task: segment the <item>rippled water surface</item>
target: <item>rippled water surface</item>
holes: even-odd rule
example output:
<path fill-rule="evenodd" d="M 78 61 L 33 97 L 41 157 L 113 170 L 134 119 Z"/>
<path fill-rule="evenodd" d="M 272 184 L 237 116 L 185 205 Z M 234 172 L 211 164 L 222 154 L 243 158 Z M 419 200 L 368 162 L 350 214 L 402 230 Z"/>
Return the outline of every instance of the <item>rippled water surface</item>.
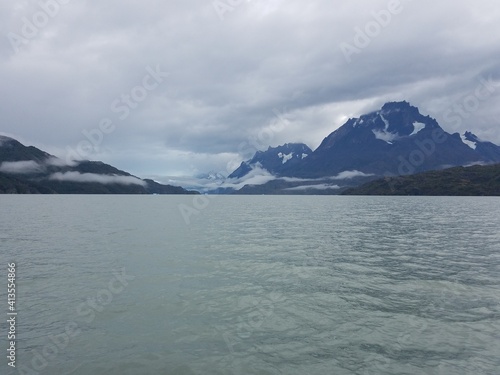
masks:
<path fill-rule="evenodd" d="M 208 200 L 184 196 L 0 196 L 0 255 L 3 284 L 0 297 L 6 312 L 7 262 L 17 262 L 18 353 L 16 370 L 7 367 L 5 355 L 0 362 L 0 374 L 94 375 L 105 374 L 297 374 L 304 375 L 327 374 L 500 374 L 500 198 L 386 197 L 215 197 Z M 6 325 L 1 325 L 1 343 L 6 349 Z"/>

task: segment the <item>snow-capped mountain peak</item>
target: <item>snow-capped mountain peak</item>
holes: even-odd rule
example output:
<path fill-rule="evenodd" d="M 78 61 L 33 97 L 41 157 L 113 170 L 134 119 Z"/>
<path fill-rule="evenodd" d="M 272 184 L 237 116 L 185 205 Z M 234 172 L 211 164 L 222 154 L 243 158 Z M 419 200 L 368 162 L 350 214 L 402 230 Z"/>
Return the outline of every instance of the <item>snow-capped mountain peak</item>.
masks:
<path fill-rule="evenodd" d="M 483 141 L 469 131 L 462 135 L 447 133 L 435 119 L 420 113 L 418 108 L 405 101 L 387 103 L 379 110 L 359 116 L 359 118 L 349 118 L 346 123 L 327 136 L 315 151 L 304 150 L 305 145 L 288 144 L 262 152 L 258 152 L 253 159 L 243 163 L 231 176 L 240 177 L 251 171 L 258 162 L 273 175 L 300 178 L 322 178 L 336 175 L 344 171 L 357 170 L 367 174 L 380 175 L 404 175 L 453 166 L 468 165 L 472 163 L 487 163 L 500 162 L 500 147 L 490 142 Z"/>
<path fill-rule="evenodd" d="M 313 152 L 307 145 L 300 143 L 289 143 L 276 147 L 270 147 L 265 151 L 258 151 L 251 160 L 242 162 L 239 168 L 234 171 L 228 178 L 240 178 L 244 176 L 254 169 L 258 165 L 272 174 L 279 175 L 285 167 L 287 168 L 296 164 Z"/>

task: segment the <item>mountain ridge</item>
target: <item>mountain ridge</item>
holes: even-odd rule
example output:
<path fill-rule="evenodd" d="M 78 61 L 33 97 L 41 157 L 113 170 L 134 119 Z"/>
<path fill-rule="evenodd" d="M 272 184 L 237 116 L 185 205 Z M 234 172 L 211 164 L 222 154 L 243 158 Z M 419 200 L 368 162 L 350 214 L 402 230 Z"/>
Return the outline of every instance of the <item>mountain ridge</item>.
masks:
<path fill-rule="evenodd" d="M 243 177 L 256 167 L 260 167 L 270 172 L 270 173 L 280 175 L 285 168 L 285 166 L 296 165 L 301 160 L 309 156 L 313 151 L 306 145 L 302 143 L 287 143 L 283 145 L 275 147 L 270 147 L 265 151 L 257 151 L 251 160 L 242 162 L 239 167 L 228 176 L 228 178 L 239 178 Z"/>
<path fill-rule="evenodd" d="M 406 195 L 429 196 L 500 196 L 500 164 L 495 164 L 486 166 L 456 167 L 438 171 L 429 171 L 412 175 L 382 178 L 362 185 L 358 187 L 348 189 L 342 192 L 342 195 Z"/>
<path fill-rule="evenodd" d="M 277 175 L 289 177 L 308 178 L 321 178 L 335 175 L 347 170 L 357 170 L 378 175 L 400 175 L 475 163 L 491 163 L 500 162 L 500 147 L 491 142 L 479 140 L 473 133 L 467 131 L 464 135 L 447 133 L 434 118 L 421 114 L 418 108 L 405 101 L 386 103 L 380 110 L 362 115 L 358 118 L 349 118 L 347 122 L 324 138 L 320 145 L 308 157 L 293 164 L 284 165 Z M 241 164 L 246 166 L 247 174 L 253 159 Z"/>
<path fill-rule="evenodd" d="M 160 184 L 152 180 L 141 179 L 117 168 L 99 161 L 91 161 L 85 160 L 68 163 L 33 146 L 26 146 L 12 138 L 0 135 L 0 193 L 7 194 L 197 194 L 197 192 L 188 191 L 180 187 Z"/>
<path fill-rule="evenodd" d="M 315 179 L 320 186 L 325 187 L 325 179 L 347 172 L 359 172 L 371 177 L 357 179 L 358 183 L 374 180 L 373 176 L 389 176 L 410 175 L 427 171 L 440 170 L 452 167 L 479 164 L 491 164 L 500 163 L 500 146 L 488 141 L 481 140 L 469 130 L 463 134 L 446 132 L 434 118 L 420 113 L 419 109 L 406 101 L 386 103 L 378 110 L 347 120 L 344 124 L 324 138 L 320 145 L 305 158 L 282 166 L 278 169 L 267 169 L 263 164 L 254 163 L 259 156 L 258 152 L 252 159 L 241 163 L 236 176 L 241 179 L 258 167 L 266 170 L 277 178 L 291 178 L 308 180 Z M 270 181 L 264 186 L 245 187 L 245 193 L 276 192 L 279 187 L 283 189 L 298 188 L 297 184 L 287 184 Z M 353 186 L 340 184 L 339 189 Z M 234 171 L 230 178 L 235 176 Z"/>

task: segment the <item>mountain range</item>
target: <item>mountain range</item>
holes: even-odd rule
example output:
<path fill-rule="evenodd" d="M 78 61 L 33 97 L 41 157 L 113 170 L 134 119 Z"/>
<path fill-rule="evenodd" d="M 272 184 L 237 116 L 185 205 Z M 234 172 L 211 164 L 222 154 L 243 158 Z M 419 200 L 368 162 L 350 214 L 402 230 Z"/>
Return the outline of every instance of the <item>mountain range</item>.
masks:
<path fill-rule="evenodd" d="M 380 177 L 410 175 L 421 172 L 436 170 L 459 166 L 500 163 L 500 147 L 490 142 L 480 139 L 470 132 L 450 134 L 443 129 L 435 119 L 421 114 L 417 108 L 404 101 L 386 103 L 380 110 L 350 119 L 346 123 L 326 137 L 315 151 L 303 144 L 288 144 L 262 152 L 257 152 L 253 158 L 244 162 L 228 178 L 241 179 L 257 168 L 263 169 L 277 178 L 262 185 L 246 186 L 237 193 L 253 194 L 266 193 L 290 193 L 290 189 L 307 193 L 327 190 L 338 193 L 345 189 Z M 340 181 L 343 174 L 350 177 Z M 331 180 L 337 181 L 334 185 Z M 353 180 L 352 175 L 358 179 Z"/>
<path fill-rule="evenodd" d="M 404 101 L 387 103 L 379 110 L 351 119 L 326 137 L 314 151 L 303 143 L 289 143 L 258 152 L 250 159 L 243 162 L 226 179 L 222 174 L 214 172 L 198 176 L 214 187 L 203 190 L 213 193 L 224 194 L 339 194 L 348 189 L 357 187 L 383 177 L 406 176 L 428 171 L 437 171 L 453 167 L 500 163 L 500 146 L 482 139 L 470 132 L 452 134 L 445 131 L 435 119 L 421 114 L 418 108 Z M 142 179 L 100 161 L 77 161 L 69 163 L 32 146 L 26 146 L 11 138 L 0 135 L 0 193 L 54 193 L 99 194 L 197 194 L 180 187 L 161 184 L 152 180 Z"/>
<path fill-rule="evenodd" d="M 96 161 L 81 161 L 69 163 L 32 146 L 26 146 L 14 139 L 0 135 L 0 193 L 21 194 L 197 194 L 179 187 L 161 184 L 149 179 L 141 179 L 107 164 Z"/>

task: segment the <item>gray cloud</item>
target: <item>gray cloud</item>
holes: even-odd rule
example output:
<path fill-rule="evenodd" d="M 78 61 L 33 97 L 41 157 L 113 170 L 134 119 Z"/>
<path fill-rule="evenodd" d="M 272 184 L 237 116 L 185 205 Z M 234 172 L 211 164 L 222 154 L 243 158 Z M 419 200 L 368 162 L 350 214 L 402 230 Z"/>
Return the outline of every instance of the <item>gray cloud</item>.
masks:
<path fill-rule="evenodd" d="M 289 188 L 284 189 L 284 190 L 291 191 L 295 191 L 314 190 L 328 190 L 330 189 L 337 190 L 341 188 L 337 185 L 319 184 L 317 185 L 305 185 Z"/>
<path fill-rule="evenodd" d="M 51 157 L 44 161 L 44 166 L 54 166 L 59 167 L 70 166 L 74 166 L 78 164 L 79 163 L 73 162 L 66 162 L 66 161 L 56 157 Z"/>
<path fill-rule="evenodd" d="M 368 174 L 355 170 L 351 171 L 345 171 L 338 174 L 338 175 L 330 178 L 333 180 L 339 180 L 352 179 L 358 177 L 366 177 L 373 176 L 373 174 Z"/>
<path fill-rule="evenodd" d="M 210 184 L 205 187 L 212 189 L 219 187 L 224 188 L 232 188 L 236 190 L 240 190 L 242 188 L 246 185 L 262 185 L 268 182 L 272 181 L 276 179 L 276 177 L 268 172 L 267 170 L 263 169 L 259 166 L 255 166 L 248 174 L 243 177 L 239 179 L 229 180 L 220 184 L 216 183 Z"/>
<path fill-rule="evenodd" d="M 130 185 L 138 185 L 145 186 L 147 183 L 133 176 L 103 175 L 90 173 L 68 172 L 62 173 L 58 172 L 53 174 L 48 178 L 52 180 L 77 182 L 86 183 L 115 184 Z"/>
<path fill-rule="evenodd" d="M 43 170 L 43 167 L 34 161 L 19 161 L 15 162 L 4 162 L 0 164 L 0 172 L 16 174 L 27 174 L 39 172 Z"/>
<path fill-rule="evenodd" d="M 338 185 L 325 183 L 325 179 L 335 181 L 352 179 L 358 177 L 368 177 L 373 175 L 368 174 L 355 170 L 342 172 L 335 176 L 315 179 L 308 179 L 285 177 L 276 177 L 270 173 L 258 163 L 248 174 L 240 178 L 235 179 L 215 180 L 209 180 L 205 178 L 195 178 L 191 177 L 175 178 L 167 178 L 159 176 L 149 176 L 150 178 L 157 179 L 161 183 L 187 186 L 192 189 L 196 189 L 203 192 L 209 192 L 221 188 L 230 188 L 239 190 L 246 185 L 262 185 L 274 180 L 278 180 L 293 183 L 303 183 L 303 185 L 285 189 L 287 190 L 301 190 L 314 189 L 318 190 L 333 189 L 339 189 Z"/>
<path fill-rule="evenodd" d="M 244 1 L 221 19 L 210 1 L 190 0 L 175 3 L 156 0 L 129 2 L 110 0 L 105 2 L 71 1 L 63 5 L 16 54 L 8 38 L 9 32 L 22 36 L 24 17 L 30 21 L 41 9 L 37 0 L 5 3 L 0 5 L 0 61 L 2 132 L 45 149 L 65 160 L 69 148 L 74 149 L 87 138 L 82 132 L 96 130 L 105 117 L 113 121 L 114 130 L 104 135 L 88 157 L 110 163 L 138 175 L 193 175 L 210 170 L 224 171 L 228 162 L 238 163 L 242 157 L 239 145 L 255 138 L 275 120 L 274 109 L 286 110 L 287 126 L 266 141 L 273 146 L 289 142 L 303 142 L 314 148 L 349 117 L 355 117 L 379 107 L 386 101 L 406 99 L 439 121 L 450 132 L 470 130 L 499 144 L 500 90 L 498 86 L 471 112 L 457 118 L 453 109 L 474 93 L 481 77 L 500 81 L 500 54 L 497 37 L 500 31 L 500 9 L 493 0 L 401 1 L 402 10 L 347 63 L 340 46 L 344 43 L 353 43 L 357 28 L 364 30 L 374 19 L 373 13 L 388 9 L 388 0 L 360 0 L 355 2 L 259 0 Z M 140 102 L 134 102 L 129 115 L 122 119 L 111 105 L 141 85 L 149 67 L 158 66 L 170 75 Z"/>
<path fill-rule="evenodd" d="M 45 172 L 48 166 L 64 167 L 65 166 L 74 166 L 78 163 L 74 162 L 68 163 L 65 161 L 56 157 L 50 157 L 41 163 L 31 160 L 24 161 L 8 162 L 4 162 L 0 164 L 0 172 L 10 173 L 17 174 L 28 174 L 32 173 Z M 5 141 L 11 138 L 4 138 L 3 140 L 1 135 L 0 137 L 0 145 L 2 144 L 2 140 Z"/>

